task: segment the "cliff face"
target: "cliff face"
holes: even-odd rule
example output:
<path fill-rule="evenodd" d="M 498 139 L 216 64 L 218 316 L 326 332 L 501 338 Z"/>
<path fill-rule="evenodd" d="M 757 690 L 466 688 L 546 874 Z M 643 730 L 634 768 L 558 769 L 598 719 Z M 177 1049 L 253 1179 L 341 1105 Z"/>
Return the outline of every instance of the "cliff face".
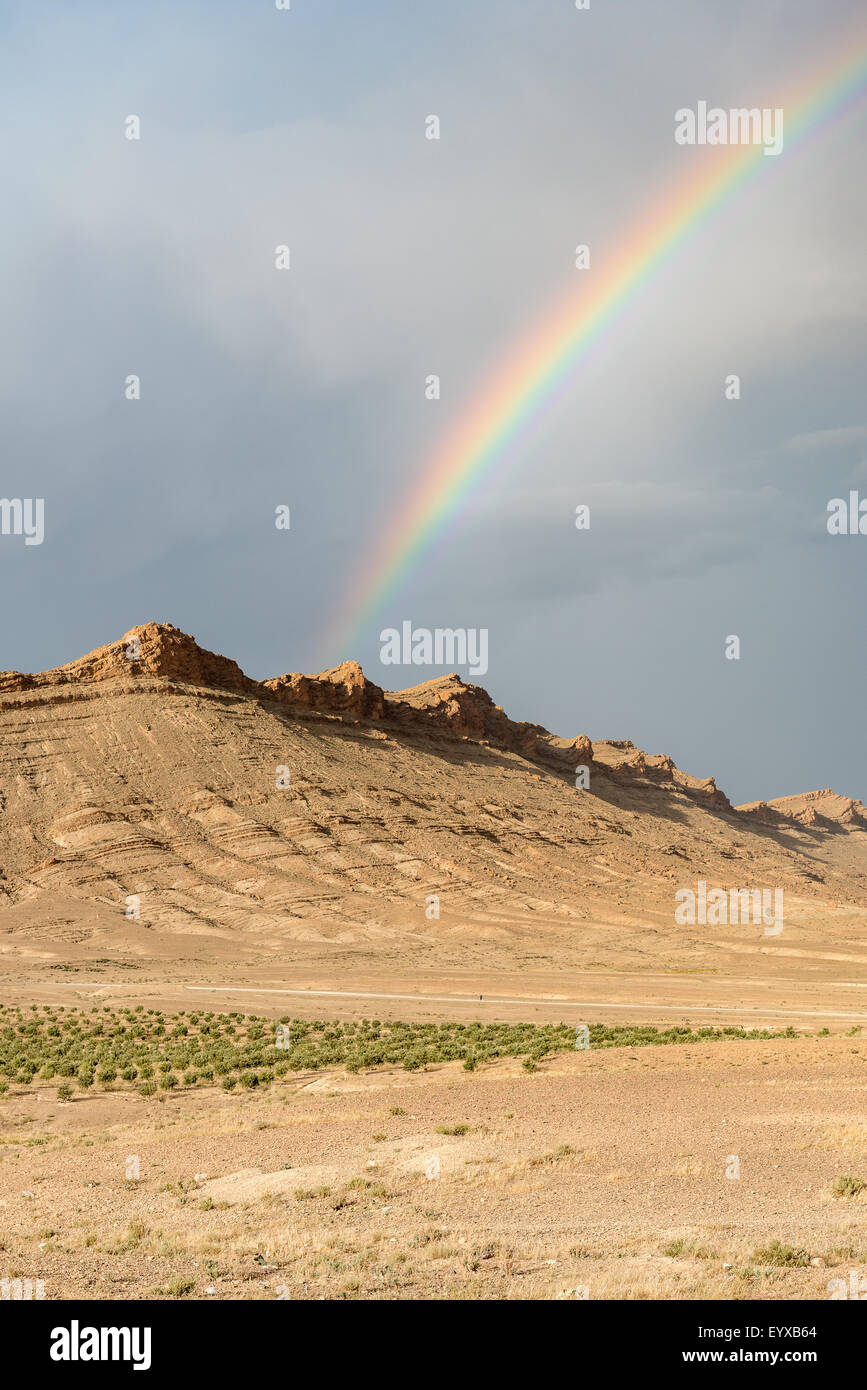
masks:
<path fill-rule="evenodd" d="M 347 661 L 334 668 L 312 676 L 292 673 L 265 680 L 259 687 L 260 692 L 297 709 L 336 714 L 352 720 L 366 719 L 375 720 L 382 719 L 386 713 L 384 693 L 381 688 L 366 678 L 358 662 Z"/>
<path fill-rule="evenodd" d="M 63 666 L 40 673 L 0 672 L 0 695 L 57 687 L 82 687 L 103 682 L 139 680 L 144 677 L 241 694 L 278 703 L 295 712 L 335 716 L 348 721 L 379 721 L 396 729 L 449 736 L 480 742 L 571 771 L 594 764 L 594 747 L 586 734 L 564 740 L 534 723 L 511 720 L 482 687 L 465 682 L 456 674 L 441 676 L 399 692 L 387 692 L 366 677 L 358 663 L 351 660 L 317 674 L 288 673 L 258 682 L 247 676 L 235 661 L 200 647 L 193 637 L 166 623 L 148 623 L 131 628 L 124 637 Z M 645 755 L 628 741 L 601 743 L 597 767 L 614 776 L 636 776 L 660 783 L 669 781 L 725 810 L 730 804 L 710 778 L 703 782 L 678 772 L 670 758 Z"/>
<path fill-rule="evenodd" d="M 748 803 L 737 808 L 741 812 L 767 824 L 777 825 L 787 823 L 826 829 L 867 829 L 867 811 L 861 802 L 835 793 L 832 789 L 826 788 L 810 792 L 778 798 L 768 801 Z"/>
<path fill-rule="evenodd" d="M 785 889 L 787 919 L 780 960 L 833 941 L 828 970 L 859 957 L 867 925 L 867 840 L 859 805 L 826 791 L 769 805 L 762 813 L 734 811 L 711 779 L 692 778 L 664 755 L 648 755 L 628 741 L 557 737 L 536 724 L 511 720 L 483 689 L 450 674 L 399 692 L 383 691 L 353 661 L 314 675 L 290 673 L 260 682 L 169 624 L 146 624 L 81 659 L 36 675 L 0 674 L 0 959 L 8 972 L 99 970 L 120 952 L 129 971 L 156 960 L 198 985 L 221 960 L 230 976 L 240 961 L 291 978 L 300 960 L 311 961 L 312 983 L 343 965 L 350 978 L 362 954 L 375 977 L 381 966 L 419 971 L 456 968 L 522 971 L 544 962 L 565 971 L 605 969 L 720 970 L 720 935 L 675 926 L 674 893 L 694 884 Z M 748 952 L 764 950 L 760 927 L 747 939 L 741 927 L 731 929 L 726 968 L 755 970 Z M 441 918 L 425 916 L 430 894 L 441 907 Z"/>
<path fill-rule="evenodd" d="M 71 663 L 36 674 L 23 674 L 13 671 L 0 672 L 0 693 L 22 691 L 45 687 L 116 680 L 145 675 L 168 678 L 192 684 L 253 694 L 257 684 L 245 676 L 240 667 L 232 660 L 200 648 L 193 638 L 169 624 L 149 623 L 132 628 L 122 639 L 95 650 Z"/>
<path fill-rule="evenodd" d="M 546 734 L 538 725 L 511 721 L 483 688 L 463 682 L 455 673 L 428 681 L 400 692 L 387 695 L 387 716 L 397 723 L 447 732 L 459 737 L 488 742 L 494 746 L 511 749 L 527 757 L 533 757 L 537 751 L 537 738 Z"/>
<path fill-rule="evenodd" d="M 234 660 L 201 648 L 193 637 L 170 624 L 152 622 L 131 628 L 122 638 L 65 665 L 39 673 L 0 672 L 0 696 L 58 687 L 85 688 L 107 682 L 137 682 L 145 678 L 198 688 L 227 691 L 283 705 L 292 713 L 332 716 L 348 722 L 370 721 L 398 731 L 445 736 L 482 743 L 542 763 L 570 776 L 582 765 L 616 785 L 634 782 L 683 794 L 716 811 L 733 812 L 762 825 L 799 824 L 806 827 L 867 829 L 867 813 L 862 805 L 827 789 L 734 808 L 713 777 L 699 779 L 679 769 L 668 755 L 649 755 L 628 740 L 591 740 L 584 734 L 566 740 L 531 722 L 511 720 L 482 687 L 463 681 L 456 673 L 438 677 L 398 692 L 387 692 L 366 677 L 357 661 L 349 661 L 317 674 L 288 673 L 258 682 L 247 676 Z"/>

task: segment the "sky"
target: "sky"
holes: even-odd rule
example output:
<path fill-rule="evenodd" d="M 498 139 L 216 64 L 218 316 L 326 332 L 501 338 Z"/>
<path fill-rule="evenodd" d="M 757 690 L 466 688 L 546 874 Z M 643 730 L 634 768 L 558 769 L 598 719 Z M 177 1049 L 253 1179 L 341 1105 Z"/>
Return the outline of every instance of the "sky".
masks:
<path fill-rule="evenodd" d="M 773 108 L 864 24 L 861 0 L 595 0 L 582 12 L 569 0 L 293 0 L 288 11 L 267 0 L 110 0 L 59 7 L 5 0 L 0 5 L 0 159 L 5 205 L 0 230 L 0 389 L 4 431 L 0 496 L 45 499 L 43 544 L 0 534 L 1 668 L 28 671 L 61 665 L 147 621 L 171 622 L 259 678 L 357 659 L 376 683 L 397 690 L 453 668 L 382 665 L 380 632 L 390 627 L 487 629 L 489 657 L 482 683 L 507 712 L 567 736 L 625 738 L 719 784 L 736 803 L 827 787 L 867 801 L 867 749 L 863 735 L 867 536 L 829 536 L 827 501 L 867 489 L 867 179 L 867 110 L 863 104 L 804 146 L 779 155 L 680 248 L 570 377 L 560 397 L 493 467 L 421 560 L 358 627 L 367 553 L 387 540 L 438 445 L 545 308 L 604 265 L 663 189 L 719 152 L 675 143 L 675 111 L 698 105 Z M 575 269 L 575 245 L 591 246 L 590 270 Z M 590 506 L 590 529 L 575 530 L 577 505 Z M 725 399 L 728 375 L 740 376 L 741 399 Z M 353 646 L 327 648 L 336 624 Z M 740 659 L 725 658 L 728 636 L 740 637 Z M 440 376 L 440 399 L 426 397 L 428 375 Z M 275 526 L 277 507 L 290 507 L 290 529 Z M 140 377 L 140 400 L 126 398 L 129 376 Z M 290 247 L 289 270 L 275 266 L 280 245 Z M 140 118 L 140 139 L 127 139 L 129 115 Z M 434 113 L 440 139 L 425 138 Z"/>

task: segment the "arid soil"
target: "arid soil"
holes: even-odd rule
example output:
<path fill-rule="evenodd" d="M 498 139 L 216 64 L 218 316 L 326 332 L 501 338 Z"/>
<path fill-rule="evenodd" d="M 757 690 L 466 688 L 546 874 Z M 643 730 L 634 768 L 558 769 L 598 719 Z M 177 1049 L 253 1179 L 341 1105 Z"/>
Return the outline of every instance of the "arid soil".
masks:
<path fill-rule="evenodd" d="M 510 719 L 483 690 L 450 675 L 395 694 L 380 690 L 351 662 L 318 676 L 286 675 L 259 683 L 168 624 L 147 624 L 72 664 L 36 675 L 0 672 L 0 1002 L 243 1010 L 276 1017 L 794 1025 L 799 1039 L 600 1051 L 546 1059 L 536 1074 L 503 1060 L 469 1073 L 450 1063 L 419 1072 L 326 1073 L 287 1079 L 261 1096 L 203 1087 L 158 1098 L 96 1089 L 59 1102 L 54 1082 L 0 1096 L 1 1277 L 43 1278 L 47 1297 L 364 1297 L 564 1297 L 589 1288 L 591 1297 L 828 1297 L 827 1280 L 867 1262 L 864 1196 L 833 1197 L 829 1184 L 847 1172 L 867 1179 L 866 1046 L 857 1030 L 867 1023 L 867 815 L 860 803 L 827 789 L 735 809 L 712 777 L 696 778 L 622 740 L 557 735 Z M 782 891 L 783 930 L 770 936 L 762 922 L 677 924 L 674 895 L 703 881 L 711 888 Z M 778 1263 L 764 1256 L 773 1240 L 795 1253 Z M 141 1159 L 138 1180 L 124 1176 L 129 1155 Z M 740 1179 L 725 1177 L 729 1156 L 740 1157 Z M 429 1157 L 439 1157 L 440 1177 L 424 1176 Z M 576 767 L 586 767 L 590 786 L 576 788 Z"/>
<path fill-rule="evenodd" d="M 412 1076 L 402 1071 L 301 1076 L 262 1095 L 226 1094 L 210 1087 L 158 1101 L 131 1094 L 89 1093 L 60 1104 L 50 1084 L 5 1099 L 0 1137 L 3 1262 L 6 1278 L 43 1279 L 45 1297 L 342 1298 L 830 1298 L 829 1280 L 867 1272 L 867 1196 L 834 1197 L 831 1183 L 845 1173 L 867 1177 L 867 1042 L 855 1036 L 590 1051 L 552 1058 L 529 1076 L 514 1061 L 493 1062 L 471 1075 L 449 1063 Z"/>

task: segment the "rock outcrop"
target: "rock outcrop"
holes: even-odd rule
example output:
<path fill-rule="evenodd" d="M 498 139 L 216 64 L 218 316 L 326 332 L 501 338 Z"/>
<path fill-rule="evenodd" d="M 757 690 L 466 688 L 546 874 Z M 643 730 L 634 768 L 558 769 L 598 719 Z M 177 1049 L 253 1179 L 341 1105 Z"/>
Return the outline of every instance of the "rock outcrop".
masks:
<path fill-rule="evenodd" d="M 539 725 L 512 721 L 483 688 L 466 683 L 454 672 L 396 693 L 386 693 L 386 712 L 388 718 L 399 724 L 442 730 L 455 736 L 482 741 L 532 758 L 536 753 L 538 737 L 548 734 Z"/>
<path fill-rule="evenodd" d="M 483 743 L 556 768 L 571 776 L 582 764 L 616 783 L 636 782 L 684 794 L 713 811 L 733 812 L 768 825 L 867 829 L 867 811 L 861 803 L 827 789 L 734 808 L 713 777 L 701 779 L 681 771 L 669 756 L 647 754 L 628 739 L 591 741 L 585 734 L 565 740 L 534 723 L 512 720 L 482 687 L 469 683 L 453 672 L 398 692 L 387 692 L 366 677 L 357 661 L 349 661 L 317 674 L 288 673 L 259 682 L 247 676 L 235 661 L 200 647 L 194 638 L 170 624 L 150 622 L 133 628 L 122 638 L 65 665 L 39 673 L 0 672 L 0 694 L 37 691 L 47 687 L 71 687 L 110 682 L 136 682 L 143 678 L 229 692 L 283 705 L 294 712 L 333 717 L 349 722 L 375 721 L 398 732 L 436 734 Z"/>
<path fill-rule="evenodd" d="M 694 777 L 678 768 L 669 755 L 651 755 L 636 747 L 631 740 L 595 740 L 593 746 L 593 755 L 595 762 L 616 777 L 634 777 L 683 792 L 715 810 L 728 811 L 732 809 L 730 800 L 717 785 L 713 777 L 702 779 Z"/>
<path fill-rule="evenodd" d="M 292 673 L 262 681 L 259 690 L 269 692 L 272 698 L 296 708 L 334 714 L 353 720 L 366 719 L 379 720 L 385 716 L 385 700 L 383 690 L 365 676 L 360 665 L 354 661 L 347 661 L 334 668 L 315 675 Z"/>
<path fill-rule="evenodd" d="M 10 671 L 0 672 L 0 692 L 24 691 L 47 686 L 57 686 L 80 682 L 101 682 L 145 675 L 168 678 L 187 683 L 253 694 L 258 683 L 246 677 L 236 662 L 199 647 L 193 638 L 168 623 L 147 623 L 133 628 L 122 638 L 65 665 L 32 675 Z"/>
<path fill-rule="evenodd" d="M 829 788 L 742 805 L 736 809 L 741 813 L 770 824 L 798 824 L 808 827 L 823 829 L 844 828 L 867 829 L 867 810 L 861 802 L 838 794 Z"/>

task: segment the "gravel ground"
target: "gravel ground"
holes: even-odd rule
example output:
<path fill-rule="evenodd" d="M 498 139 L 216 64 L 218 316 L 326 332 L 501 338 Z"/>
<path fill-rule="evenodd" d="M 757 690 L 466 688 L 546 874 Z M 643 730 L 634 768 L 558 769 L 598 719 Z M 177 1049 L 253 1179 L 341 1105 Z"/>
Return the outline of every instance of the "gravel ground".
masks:
<path fill-rule="evenodd" d="M 510 1059 L 468 1073 L 449 1063 L 416 1075 L 400 1071 L 296 1077 L 261 1094 L 232 1095 L 207 1087 L 159 1100 L 108 1090 L 58 1102 L 54 1084 L 9 1092 L 0 1102 L 0 1277 L 43 1280 L 45 1297 L 176 1298 L 830 1298 L 829 1280 L 867 1271 L 867 1194 L 835 1198 L 831 1184 L 844 1173 L 867 1178 L 867 1039 L 838 1032 L 833 1037 L 608 1050 L 555 1057 L 530 1074 Z"/>

